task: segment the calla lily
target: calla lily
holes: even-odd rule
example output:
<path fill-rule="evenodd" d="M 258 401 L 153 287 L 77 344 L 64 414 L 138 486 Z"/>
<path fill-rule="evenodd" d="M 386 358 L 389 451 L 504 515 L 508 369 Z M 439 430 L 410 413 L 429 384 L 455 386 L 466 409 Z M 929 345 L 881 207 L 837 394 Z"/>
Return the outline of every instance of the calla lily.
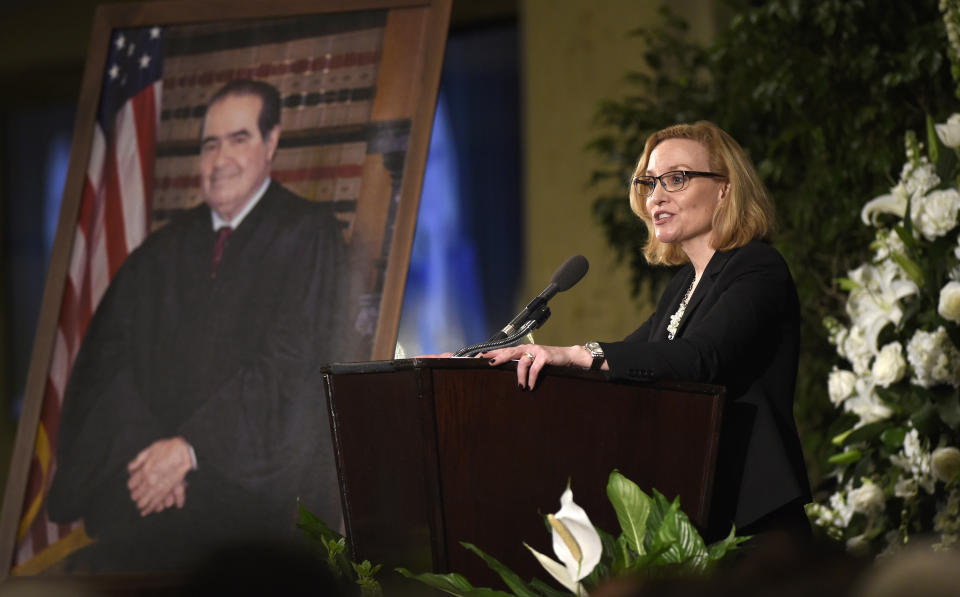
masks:
<path fill-rule="evenodd" d="M 561 497 L 561 508 L 556 514 L 547 516 L 552 529 L 552 540 L 554 552 L 562 564 L 536 551 L 528 545 L 526 546 L 534 555 L 547 572 L 560 583 L 576 595 L 586 595 L 579 581 L 588 576 L 599 562 L 602 554 L 602 543 L 599 535 L 584 510 L 573 501 L 572 490 L 568 487 Z"/>

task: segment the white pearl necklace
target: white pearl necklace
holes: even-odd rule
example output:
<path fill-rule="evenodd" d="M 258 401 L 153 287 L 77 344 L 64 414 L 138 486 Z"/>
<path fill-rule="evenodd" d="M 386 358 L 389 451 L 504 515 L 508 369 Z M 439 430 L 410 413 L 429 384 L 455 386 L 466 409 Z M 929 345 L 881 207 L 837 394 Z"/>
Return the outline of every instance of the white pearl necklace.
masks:
<path fill-rule="evenodd" d="M 681 301 L 677 310 L 670 318 L 670 322 L 667 328 L 668 341 L 674 339 L 681 321 L 693 292 L 696 284 L 696 274 L 693 280 Z"/>

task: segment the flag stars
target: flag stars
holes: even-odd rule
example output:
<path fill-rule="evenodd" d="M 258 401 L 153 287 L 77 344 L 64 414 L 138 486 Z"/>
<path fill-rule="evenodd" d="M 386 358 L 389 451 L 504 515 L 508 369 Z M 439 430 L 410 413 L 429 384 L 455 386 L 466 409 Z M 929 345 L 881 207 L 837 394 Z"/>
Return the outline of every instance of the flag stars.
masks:
<path fill-rule="evenodd" d="M 126 42 L 126 40 L 123 34 L 121 33 L 116 39 L 114 43 L 117 49 L 118 50 L 122 50 Z"/>
<path fill-rule="evenodd" d="M 127 54 L 128 56 L 132 56 L 135 50 L 135 44 L 131 42 L 127 48 Z"/>
<path fill-rule="evenodd" d="M 111 80 L 116 80 L 120 73 L 119 65 L 113 64 L 110 68 L 108 72 L 109 76 Z"/>
<path fill-rule="evenodd" d="M 148 68 L 151 60 L 150 56 L 147 54 L 143 54 L 139 60 L 139 65 L 142 70 Z"/>
<path fill-rule="evenodd" d="M 159 27 L 154 27 L 150 29 L 149 36 L 150 34 L 150 39 L 158 39 L 161 31 Z"/>

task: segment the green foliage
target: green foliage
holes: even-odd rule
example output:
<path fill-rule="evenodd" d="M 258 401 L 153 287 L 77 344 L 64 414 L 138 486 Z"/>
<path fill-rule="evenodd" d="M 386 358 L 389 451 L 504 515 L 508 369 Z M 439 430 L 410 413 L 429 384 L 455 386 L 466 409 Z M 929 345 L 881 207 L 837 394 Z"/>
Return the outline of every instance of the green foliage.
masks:
<path fill-rule="evenodd" d="M 863 200 L 887 191 L 896 174 L 889 169 L 900 163 L 903 130 L 926 130 L 926 115 L 947 116 L 954 87 L 946 54 L 947 42 L 936 0 L 901 3 L 866 2 L 862 0 L 779 0 L 757 1 L 735 0 L 728 3 L 734 18 L 709 46 L 702 47 L 688 40 L 685 21 L 664 7 L 660 24 L 633 32 L 646 43 L 647 51 L 626 77 L 633 88 L 622 97 L 601 102 L 595 119 L 605 132 L 588 146 L 605 157 L 610 165 L 592 176 L 598 195 L 593 209 L 618 257 L 631 265 L 634 293 L 639 293 L 641 279 L 661 281 L 670 273 L 646 265 L 641 252 L 647 233 L 626 204 L 627 184 L 648 134 L 672 123 L 708 119 L 725 129 L 749 152 L 777 205 L 780 232 L 777 243 L 794 273 L 803 310 L 803 353 L 798 388 L 797 413 L 814 482 L 821 478 L 820 467 L 831 445 L 823 433 L 833 417 L 823 384 L 832 360 L 825 332 L 819 324 L 827 314 L 838 312 L 844 296 L 835 281 L 864 258 L 872 233 L 858 224 Z"/>
<path fill-rule="evenodd" d="M 359 564 L 352 562 L 347 555 L 345 538 L 330 528 L 318 517 L 305 508 L 298 502 L 299 519 L 297 525 L 317 553 L 325 562 L 341 589 L 344 596 L 358 594 L 362 597 L 380 597 L 382 593 L 381 585 L 373 578 L 382 565 L 373 565 L 366 560 Z"/>
<path fill-rule="evenodd" d="M 652 497 L 643 492 L 637 485 L 615 470 L 610 475 L 607 487 L 607 495 L 616 512 L 622 533 L 616 538 L 597 528 L 604 549 L 600 562 L 582 582 L 586 590 L 591 590 L 605 580 L 626 574 L 644 574 L 654 576 L 677 574 L 703 573 L 714 563 L 722 559 L 749 537 L 736 537 L 734 528 L 726 538 L 708 547 L 680 506 L 678 497 L 671 501 L 655 490 Z M 467 597 L 480 596 L 517 597 L 562 597 L 570 594 L 551 587 L 538 579 L 525 582 L 506 566 L 474 545 L 461 541 L 463 546 L 481 557 L 489 567 L 497 573 L 511 592 L 507 593 L 473 586 L 460 574 L 415 574 L 403 567 L 396 570 L 403 575 L 450 594 Z"/>

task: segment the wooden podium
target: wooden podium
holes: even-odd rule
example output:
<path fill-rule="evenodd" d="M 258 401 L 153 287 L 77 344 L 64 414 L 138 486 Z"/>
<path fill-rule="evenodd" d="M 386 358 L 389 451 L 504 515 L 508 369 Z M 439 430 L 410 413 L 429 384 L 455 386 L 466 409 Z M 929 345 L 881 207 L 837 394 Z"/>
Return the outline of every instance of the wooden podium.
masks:
<path fill-rule="evenodd" d="M 514 365 L 491 368 L 484 359 L 410 359 L 404 360 L 331 365 L 326 368 L 325 382 L 347 534 L 355 558 L 384 564 L 385 569 L 403 565 L 415 572 L 460 572 L 477 586 L 490 586 L 495 577 L 478 557 L 461 547 L 459 541 L 471 542 L 527 578 L 546 576 L 522 542 L 553 555 L 543 516 L 559 509 L 559 497 L 570 481 L 576 502 L 586 510 L 594 524 L 617 536 L 620 527 L 604 490 L 610 470 L 618 469 L 648 492 L 654 487 L 671 499 L 679 494 L 682 507 L 697 526 L 706 527 L 721 423 L 723 387 L 685 383 L 630 384 L 608 382 L 602 373 L 546 367 L 534 391 L 518 390 Z"/>

